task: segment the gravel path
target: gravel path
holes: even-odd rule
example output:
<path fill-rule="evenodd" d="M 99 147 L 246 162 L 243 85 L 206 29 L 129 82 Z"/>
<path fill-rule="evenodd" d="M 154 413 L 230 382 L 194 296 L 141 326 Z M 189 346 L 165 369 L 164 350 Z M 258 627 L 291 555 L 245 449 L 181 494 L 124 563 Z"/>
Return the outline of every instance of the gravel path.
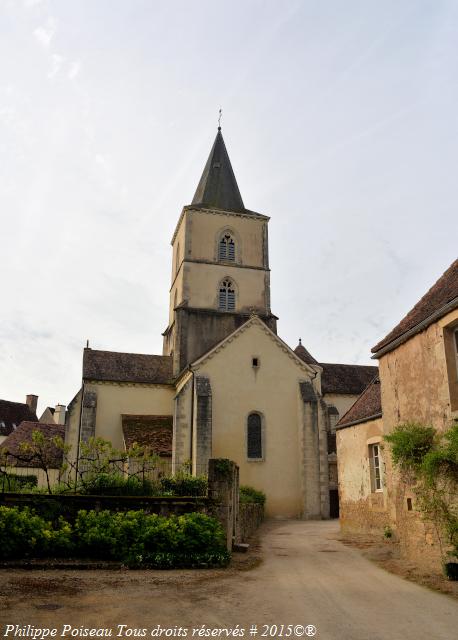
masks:
<path fill-rule="evenodd" d="M 246 629 L 244 637 L 250 638 L 248 628 L 254 623 L 262 633 L 262 625 L 313 625 L 318 629 L 315 637 L 331 640 L 451 640 L 458 637 L 458 604 L 452 598 L 429 590 L 387 573 L 363 557 L 360 552 L 335 540 L 339 524 L 333 521 L 320 522 L 284 521 L 266 523 L 262 529 L 262 563 L 257 563 L 256 549 L 249 558 L 236 562 L 235 568 L 225 571 L 54 571 L 0 570 L 0 636 L 4 637 L 6 624 L 29 625 L 58 628 L 58 638 L 64 624 L 78 627 L 111 628 L 115 637 L 118 623 L 137 629 L 147 629 L 147 637 L 151 637 L 150 630 L 158 625 L 169 628 L 186 628 L 192 638 L 192 629 L 204 625 L 214 628 L 232 628 L 236 625 Z M 280 637 L 279 628 L 273 637 Z"/>

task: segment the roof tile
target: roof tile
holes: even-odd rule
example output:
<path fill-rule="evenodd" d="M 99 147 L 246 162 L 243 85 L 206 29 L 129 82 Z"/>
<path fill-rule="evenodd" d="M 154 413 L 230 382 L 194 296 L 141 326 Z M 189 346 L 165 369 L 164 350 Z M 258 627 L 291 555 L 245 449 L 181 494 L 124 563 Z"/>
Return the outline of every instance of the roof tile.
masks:
<path fill-rule="evenodd" d="M 145 383 L 172 384 L 172 357 L 155 355 L 126 353 L 107 351 L 102 351 L 85 348 L 83 358 L 83 378 L 88 379 L 119 382 L 130 382 Z"/>
<path fill-rule="evenodd" d="M 126 449 L 128 449 L 135 443 L 141 446 L 149 447 L 155 453 L 161 456 L 169 456 L 172 454 L 173 422 L 173 416 L 147 415 L 122 415 L 122 427 Z"/>
<path fill-rule="evenodd" d="M 371 382 L 355 402 L 339 421 L 336 426 L 338 428 L 347 426 L 370 419 L 380 418 L 382 414 L 381 395 L 381 387 L 379 378 L 377 377 Z"/>
<path fill-rule="evenodd" d="M 21 448 L 22 443 L 32 444 L 32 436 L 35 431 L 38 431 L 44 435 L 47 440 L 57 436 L 64 439 L 65 435 L 65 425 L 53 424 L 28 421 L 24 421 L 0 444 L 0 449 L 5 449 L 9 455 L 8 463 L 16 466 L 25 467 L 37 467 L 41 466 L 35 457 L 30 454 L 24 453 Z M 63 459 L 63 450 L 51 444 L 46 454 L 46 462 L 50 468 L 61 468 Z"/>
<path fill-rule="evenodd" d="M 378 367 L 369 365 L 342 364 L 319 363 L 323 370 L 321 380 L 323 394 L 330 393 L 354 395 L 359 395 L 378 373 Z"/>

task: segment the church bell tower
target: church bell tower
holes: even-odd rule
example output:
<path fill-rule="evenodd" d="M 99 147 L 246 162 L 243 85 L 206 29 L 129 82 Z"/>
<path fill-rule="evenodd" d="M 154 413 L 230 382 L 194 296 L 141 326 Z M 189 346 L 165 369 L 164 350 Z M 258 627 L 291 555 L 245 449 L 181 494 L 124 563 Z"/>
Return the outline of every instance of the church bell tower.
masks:
<path fill-rule="evenodd" d="M 276 333 L 276 318 L 270 311 L 270 274 L 268 252 L 268 217 L 245 208 L 219 126 L 218 132 L 191 204 L 184 206 L 172 239 L 173 257 L 168 328 L 164 333 L 163 355 L 173 355 L 173 371 L 175 376 L 245 322 L 254 312 Z"/>

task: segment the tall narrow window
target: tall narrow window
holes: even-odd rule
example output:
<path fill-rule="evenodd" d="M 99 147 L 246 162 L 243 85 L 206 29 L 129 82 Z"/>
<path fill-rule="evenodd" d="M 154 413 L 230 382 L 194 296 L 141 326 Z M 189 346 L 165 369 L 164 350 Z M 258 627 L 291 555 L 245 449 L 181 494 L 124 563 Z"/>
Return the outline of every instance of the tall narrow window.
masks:
<path fill-rule="evenodd" d="M 371 486 L 372 492 L 379 492 L 383 490 L 382 475 L 381 453 L 379 444 L 373 444 L 369 446 L 370 467 L 371 481 Z"/>
<path fill-rule="evenodd" d="M 234 240 L 232 236 L 229 232 L 225 232 L 221 238 L 219 243 L 218 254 L 218 259 L 221 261 L 226 261 L 235 262 L 235 244 Z"/>
<path fill-rule="evenodd" d="M 247 425 L 247 459 L 255 459 L 259 460 L 263 458 L 262 428 L 261 416 L 257 413 L 252 413 L 248 416 Z"/>
<path fill-rule="evenodd" d="M 221 282 L 219 290 L 219 310 L 227 311 L 231 311 L 235 310 L 235 291 L 233 283 L 230 279 L 226 279 Z"/>

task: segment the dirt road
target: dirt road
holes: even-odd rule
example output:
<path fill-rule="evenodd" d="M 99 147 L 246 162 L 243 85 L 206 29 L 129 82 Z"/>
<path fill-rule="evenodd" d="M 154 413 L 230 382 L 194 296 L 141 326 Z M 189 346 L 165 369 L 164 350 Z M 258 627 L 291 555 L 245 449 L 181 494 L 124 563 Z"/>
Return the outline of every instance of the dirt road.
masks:
<path fill-rule="evenodd" d="M 211 628 L 232 627 L 237 624 L 246 629 L 245 636 L 249 638 L 248 628 L 255 623 L 262 633 L 262 625 L 314 625 L 317 629 L 316 638 L 332 640 L 451 640 L 458 637 L 458 605 L 452 598 L 428 590 L 385 572 L 364 558 L 358 550 L 347 547 L 334 539 L 338 526 L 336 522 L 312 522 L 289 521 L 264 524 L 262 539 L 263 562 L 251 570 L 150 572 L 144 571 L 34 571 L 0 571 L 0 637 L 4 637 L 5 624 L 55 627 L 60 632 L 62 625 L 112 628 L 116 637 L 116 625 L 121 624 L 150 631 L 155 626 L 188 628 L 188 638 L 192 636 L 192 628 L 204 624 Z"/>

